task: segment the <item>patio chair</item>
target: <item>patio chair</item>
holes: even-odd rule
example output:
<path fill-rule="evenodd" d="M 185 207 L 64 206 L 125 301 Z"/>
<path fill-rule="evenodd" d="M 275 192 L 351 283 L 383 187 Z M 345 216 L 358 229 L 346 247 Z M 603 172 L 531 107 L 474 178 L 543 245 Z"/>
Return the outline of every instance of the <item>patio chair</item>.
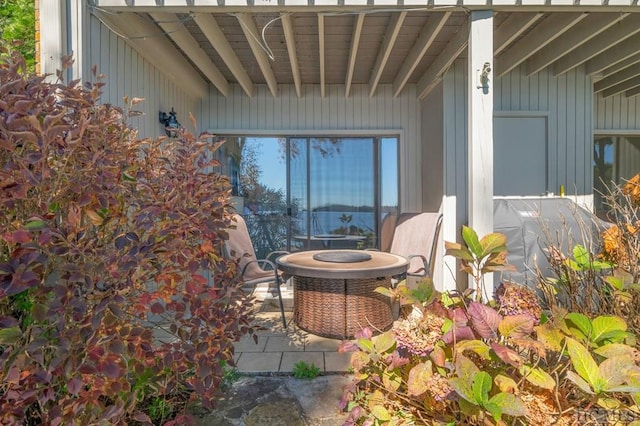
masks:
<path fill-rule="evenodd" d="M 231 221 L 235 222 L 235 227 L 228 229 L 229 238 L 226 243 L 227 250 L 230 256 L 238 258 L 239 262 L 238 264 L 244 284 L 247 286 L 252 286 L 254 291 L 258 284 L 265 283 L 270 283 L 269 290 L 273 296 L 278 295 L 280 310 L 284 327 L 287 327 L 280 285 L 284 281 L 274 262 L 270 258 L 275 255 L 289 253 L 285 251 L 276 251 L 269 253 L 265 259 L 257 259 L 257 257 L 244 218 L 238 214 L 234 214 Z"/>
<path fill-rule="evenodd" d="M 442 221 L 442 213 L 437 213 L 426 212 L 422 213 L 403 213 L 397 218 L 397 222 L 394 230 L 389 252 L 407 257 L 410 263 L 407 273 L 408 278 L 407 285 L 411 286 L 426 277 L 433 277 L 435 260 L 437 252 L 437 243 Z"/>

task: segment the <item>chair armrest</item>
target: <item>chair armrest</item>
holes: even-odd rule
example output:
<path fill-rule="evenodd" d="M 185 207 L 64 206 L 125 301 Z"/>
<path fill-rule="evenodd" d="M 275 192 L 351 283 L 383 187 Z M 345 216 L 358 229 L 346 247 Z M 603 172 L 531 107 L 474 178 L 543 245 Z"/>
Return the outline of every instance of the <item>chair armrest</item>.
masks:
<path fill-rule="evenodd" d="M 413 258 L 419 258 L 422 260 L 423 266 L 422 268 L 415 272 L 407 272 L 407 275 L 414 276 L 429 276 L 429 270 L 430 272 L 429 264 L 425 256 L 417 254 L 411 254 L 413 255 L 406 256 L 410 263 Z"/>
<path fill-rule="evenodd" d="M 290 252 L 285 250 L 276 250 L 278 251 L 273 251 L 267 254 L 265 258 L 265 259 L 270 260 L 273 255 L 279 255 L 275 257 L 277 258 L 283 255 L 290 254 Z"/>

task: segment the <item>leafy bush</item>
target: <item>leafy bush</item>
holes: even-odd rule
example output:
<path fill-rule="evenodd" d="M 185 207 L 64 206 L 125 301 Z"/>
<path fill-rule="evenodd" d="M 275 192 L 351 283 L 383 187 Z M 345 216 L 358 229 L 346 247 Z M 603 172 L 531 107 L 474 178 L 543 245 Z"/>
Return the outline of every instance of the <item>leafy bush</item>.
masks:
<path fill-rule="evenodd" d="M 312 363 L 307 363 L 303 361 L 299 361 L 294 365 L 293 372 L 294 377 L 300 379 L 313 379 L 317 377 L 320 373 L 320 369 Z"/>
<path fill-rule="evenodd" d="M 400 288 L 396 294 L 416 304 L 420 314 L 399 320 L 392 329 L 374 338 L 369 329 L 364 329 L 354 341 L 343 345 L 342 350 L 354 350 L 351 363 L 354 370 L 354 381 L 345 393 L 342 403 L 350 412 L 346 425 L 418 424 L 457 425 L 519 424 L 528 425 L 573 424 L 581 415 L 591 413 L 593 407 L 601 407 L 634 416 L 640 416 L 640 379 L 639 352 L 632 346 L 635 340 L 623 319 L 610 314 L 592 318 L 558 308 L 546 313 L 541 309 L 534 290 L 511 283 L 501 283 L 491 301 L 485 302 L 471 291 L 439 293 L 434 290 L 431 281 L 427 280 L 416 289 Z M 447 243 L 447 253 L 460 259 L 464 270 L 473 275 L 476 283 L 482 283 L 483 273 L 505 268 L 506 238 L 500 234 L 490 234 L 480 239 L 472 229 L 463 228 L 464 245 Z"/>
<path fill-rule="evenodd" d="M 189 405 L 213 406 L 224 374 L 223 365 L 233 364 L 233 342 L 243 333 L 252 332 L 250 308 L 236 278 L 237 264 L 221 255 L 230 221 L 228 212 L 230 185 L 226 178 L 210 170 L 218 164 L 210 160 L 217 147 L 207 141 L 210 135 L 203 134 L 197 139 L 185 130 L 178 139 L 139 140 L 126 121 L 138 113 L 132 109 L 141 99 L 125 100 L 126 109 L 99 104 L 101 79 L 84 89 L 75 82 L 48 84 L 43 77 L 23 75 L 23 59 L 14 54 L 0 63 L 0 239 L 0 424 L 150 424 L 154 422 L 184 423 Z"/>

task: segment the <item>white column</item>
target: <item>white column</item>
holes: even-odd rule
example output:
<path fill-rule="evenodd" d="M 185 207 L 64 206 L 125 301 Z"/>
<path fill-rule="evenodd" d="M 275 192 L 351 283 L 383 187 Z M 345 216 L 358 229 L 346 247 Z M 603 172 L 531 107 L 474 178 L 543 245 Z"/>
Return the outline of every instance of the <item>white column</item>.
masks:
<path fill-rule="evenodd" d="M 40 0 L 40 61 L 42 74 L 52 74 L 50 78 L 51 82 L 56 80 L 56 70 L 61 69 L 61 58 L 65 54 L 66 44 L 66 23 L 65 0 Z"/>
<path fill-rule="evenodd" d="M 469 226 L 475 230 L 480 238 L 486 234 L 493 232 L 493 71 L 493 12 L 489 10 L 471 11 L 469 23 L 468 60 L 468 177 L 469 200 L 468 207 Z M 491 297 L 493 290 L 493 277 L 488 274 L 485 278 L 486 294 Z M 473 284 L 471 279 L 468 284 Z"/>

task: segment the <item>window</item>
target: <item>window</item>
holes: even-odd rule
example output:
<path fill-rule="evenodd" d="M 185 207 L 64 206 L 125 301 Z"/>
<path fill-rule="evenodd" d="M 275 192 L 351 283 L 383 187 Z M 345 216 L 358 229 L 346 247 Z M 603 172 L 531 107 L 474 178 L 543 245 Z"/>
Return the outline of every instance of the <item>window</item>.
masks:
<path fill-rule="evenodd" d="M 244 215 L 258 255 L 281 249 L 364 248 L 378 246 L 379 228 L 383 216 L 398 211 L 398 138 L 369 136 L 335 137 L 227 137 L 226 152 L 237 160 L 237 167 L 228 167 L 238 175 L 230 176 L 235 185 L 234 192 L 242 199 Z"/>
<path fill-rule="evenodd" d="M 599 135 L 595 137 L 594 148 L 594 207 L 597 215 L 604 218 L 606 216 L 608 209 L 603 200 L 602 194 L 608 194 L 613 184 L 620 185 L 638 173 L 640 173 L 640 136 L 623 136 Z"/>

